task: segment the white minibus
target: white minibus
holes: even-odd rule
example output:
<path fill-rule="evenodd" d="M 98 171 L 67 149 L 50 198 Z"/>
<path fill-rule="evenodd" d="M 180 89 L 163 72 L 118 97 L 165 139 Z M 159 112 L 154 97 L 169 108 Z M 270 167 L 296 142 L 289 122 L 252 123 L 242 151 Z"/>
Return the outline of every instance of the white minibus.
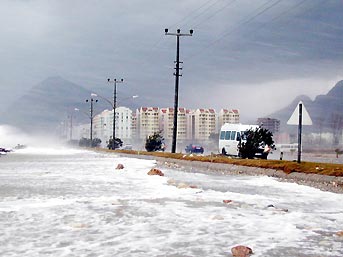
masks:
<path fill-rule="evenodd" d="M 225 155 L 239 156 L 239 151 L 238 146 L 240 142 L 245 140 L 245 137 L 244 132 L 250 129 L 255 129 L 259 127 L 258 125 L 247 125 L 241 124 L 225 123 L 221 128 L 221 130 L 219 136 L 219 152 Z"/>

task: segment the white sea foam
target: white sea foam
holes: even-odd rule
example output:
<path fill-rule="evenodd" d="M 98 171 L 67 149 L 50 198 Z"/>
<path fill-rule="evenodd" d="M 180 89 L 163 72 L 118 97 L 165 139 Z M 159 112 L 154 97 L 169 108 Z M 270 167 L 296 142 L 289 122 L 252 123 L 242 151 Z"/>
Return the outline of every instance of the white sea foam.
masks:
<path fill-rule="evenodd" d="M 338 230 L 343 230 L 343 199 L 342 195 L 330 193 L 307 187 L 281 182 L 265 177 L 251 177 L 217 176 L 183 172 L 182 170 L 164 169 L 165 177 L 148 176 L 147 172 L 156 165 L 155 161 L 119 157 L 115 155 L 76 151 L 66 155 L 45 155 L 13 154 L 6 156 L 6 162 L 0 162 L 0 240 L 3 244 L 0 248 L 0 255 L 5 256 L 229 256 L 230 248 L 238 244 L 248 245 L 255 251 L 254 256 L 295 256 L 301 252 L 303 256 L 342 256 L 341 239 L 333 235 Z M 175 185 L 181 182 L 198 186 L 198 188 L 179 188 Z M 125 165 L 123 170 L 115 170 L 118 163 Z M 224 204 L 223 199 L 232 199 L 232 203 Z M 173 179 L 175 184 L 168 183 L 168 179 Z"/>

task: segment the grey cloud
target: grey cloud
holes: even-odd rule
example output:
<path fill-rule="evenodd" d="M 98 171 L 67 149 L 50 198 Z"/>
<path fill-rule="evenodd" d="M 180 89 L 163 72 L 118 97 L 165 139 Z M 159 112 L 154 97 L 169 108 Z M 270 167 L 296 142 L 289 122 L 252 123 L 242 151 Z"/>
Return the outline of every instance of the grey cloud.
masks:
<path fill-rule="evenodd" d="M 41 0 L 23 1 L 7 1 L 0 2 L 0 28 L 3 33 L 0 48 L 3 57 L 0 61 L 1 74 L 0 79 L 0 87 L 3 100 L 0 107 L 4 107 L 17 97 L 16 92 L 23 92 L 47 77 L 58 75 L 95 91 L 110 91 L 105 82 L 107 77 L 116 76 L 124 77 L 127 83 L 122 94 L 138 94 L 147 100 L 146 105 L 172 106 L 173 102 L 174 78 L 172 74 L 175 60 L 175 37 L 164 36 L 164 28 L 188 30 L 194 26 L 195 32 L 193 38 L 181 38 L 181 58 L 184 62 L 180 88 L 180 101 L 183 105 L 209 107 L 237 104 L 241 106 L 252 102 L 237 102 L 234 97 L 238 97 L 251 86 L 254 92 L 259 86 L 262 93 L 273 89 L 272 81 L 294 80 L 329 81 L 342 75 L 343 50 L 342 15 L 343 7 L 340 1 L 299 0 L 285 1 L 225 1 L 221 0 L 205 1 L 188 0 L 180 2 L 170 1 L 106 0 L 98 2 L 89 0 L 85 1 L 45 1 Z M 297 83 L 283 85 L 283 89 L 276 90 L 281 94 L 299 91 L 291 89 Z M 318 82 L 316 87 L 304 86 L 302 94 L 322 91 Z M 210 89 L 224 93 L 215 99 L 208 97 Z M 274 3 L 274 7 L 266 9 Z M 275 108 L 283 107 L 275 104 Z"/>

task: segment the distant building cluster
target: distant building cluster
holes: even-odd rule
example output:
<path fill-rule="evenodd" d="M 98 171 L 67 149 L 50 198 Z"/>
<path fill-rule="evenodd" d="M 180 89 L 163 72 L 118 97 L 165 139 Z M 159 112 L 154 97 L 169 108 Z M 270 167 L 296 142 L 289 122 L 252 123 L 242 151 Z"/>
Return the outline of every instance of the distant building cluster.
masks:
<path fill-rule="evenodd" d="M 258 118 L 257 121 L 257 125 L 258 125 L 266 129 L 267 129 L 273 133 L 274 135 L 280 132 L 280 120 L 273 118 Z"/>
<path fill-rule="evenodd" d="M 144 107 L 138 108 L 135 113 L 130 109 L 126 107 L 116 107 L 116 137 L 127 143 L 139 140 L 145 140 L 147 136 L 151 135 L 155 132 L 162 131 L 163 136 L 167 141 L 172 139 L 173 134 L 174 116 L 174 108 Z M 219 133 L 221 126 L 225 123 L 240 123 L 240 112 L 236 109 L 221 109 L 218 113 L 213 109 L 193 109 L 179 108 L 177 118 L 177 140 L 182 141 L 192 140 L 199 141 L 204 141 L 209 140 L 211 134 Z M 93 117 L 93 138 L 100 138 L 105 143 L 112 137 L 113 125 L 113 110 L 105 110 Z M 74 126 L 74 139 L 78 139 L 83 137 L 88 138 L 90 133 L 90 123 Z"/>

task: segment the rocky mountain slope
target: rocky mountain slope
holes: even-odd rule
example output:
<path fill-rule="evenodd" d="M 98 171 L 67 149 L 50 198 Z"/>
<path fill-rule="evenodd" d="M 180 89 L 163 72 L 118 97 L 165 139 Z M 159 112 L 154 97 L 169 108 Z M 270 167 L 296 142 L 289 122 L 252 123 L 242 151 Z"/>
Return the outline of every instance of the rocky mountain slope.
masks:
<path fill-rule="evenodd" d="M 293 100 L 291 104 L 280 110 L 267 116 L 269 117 L 276 118 L 280 120 L 281 131 L 286 131 L 291 129 L 295 126 L 290 126 L 286 124 L 291 115 L 299 102 L 301 100 L 306 108 L 313 122 L 313 126 L 308 126 L 306 129 L 310 131 L 328 131 L 332 132 L 334 130 L 341 129 L 343 126 L 343 81 L 339 81 L 326 95 L 319 95 L 312 101 L 309 97 L 304 95 L 300 96 Z"/>

